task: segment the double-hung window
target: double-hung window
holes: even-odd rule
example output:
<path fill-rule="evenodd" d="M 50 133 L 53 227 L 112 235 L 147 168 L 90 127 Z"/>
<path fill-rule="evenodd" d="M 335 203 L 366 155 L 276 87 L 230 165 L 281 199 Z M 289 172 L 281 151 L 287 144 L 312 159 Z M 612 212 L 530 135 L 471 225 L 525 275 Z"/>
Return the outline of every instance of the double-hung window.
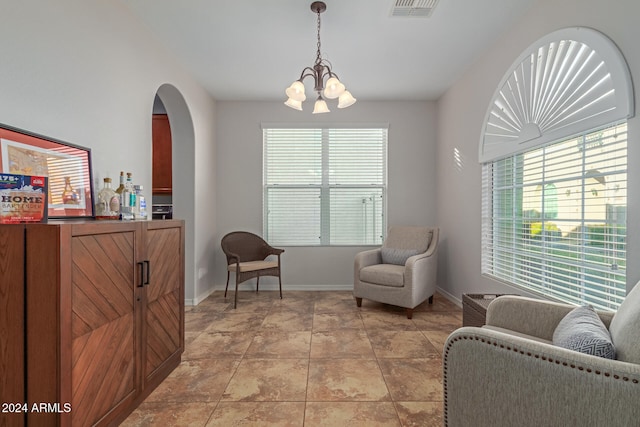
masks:
<path fill-rule="evenodd" d="M 554 32 L 535 43 L 516 61 L 499 86 L 489 107 L 480 147 L 480 159 L 482 163 L 482 273 L 530 292 L 573 304 L 589 304 L 598 309 L 615 310 L 626 296 L 627 118 L 633 115 L 633 99 L 629 71 L 623 58 L 613 43 L 600 33 L 586 28 L 571 28 Z"/>
<path fill-rule="evenodd" d="M 293 246 L 366 245 L 378 245 L 382 243 L 386 229 L 387 156 L 387 127 L 379 125 L 368 127 L 349 128 L 343 127 L 299 127 L 295 128 L 263 124 L 263 234 L 271 244 Z"/>

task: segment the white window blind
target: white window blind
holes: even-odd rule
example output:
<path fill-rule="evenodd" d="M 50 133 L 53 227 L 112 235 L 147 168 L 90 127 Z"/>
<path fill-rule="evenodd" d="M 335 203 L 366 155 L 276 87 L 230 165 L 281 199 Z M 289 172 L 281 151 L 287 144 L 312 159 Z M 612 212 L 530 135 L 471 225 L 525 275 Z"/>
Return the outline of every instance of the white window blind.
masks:
<path fill-rule="evenodd" d="M 556 143 L 488 163 L 483 164 L 482 249 L 482 273 L 531 291 L 573 304 L 590 304 L 599 309 L 616 309 L 626 296 L 626 217 L 627 195 L 627 121 Z"/>
<path fill-rule="evenodd" d="M 263 129 L 264 161 L 264 189 L 263 212 L 264 236 L 272 244 L 296 246 L 337 245 L 380 245 L 384 239 L 386 202 L 387 128 L 277 128 L 269 127 Z"/>

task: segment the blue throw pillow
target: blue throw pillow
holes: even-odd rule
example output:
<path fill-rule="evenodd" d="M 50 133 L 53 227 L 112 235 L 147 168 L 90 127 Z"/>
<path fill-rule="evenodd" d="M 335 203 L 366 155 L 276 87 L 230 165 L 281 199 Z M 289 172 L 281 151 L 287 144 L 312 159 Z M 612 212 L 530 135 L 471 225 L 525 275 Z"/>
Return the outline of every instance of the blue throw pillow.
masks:
<path fill-rule="evenodd" d="M 615 360 L 616 355 L 614 346 L 609 332 L 596 312 L 591 306 L 582 306 L 574 309 L 565 316 L 559 323 L 554 332 L 552 341 L 554 345 L 587 354 Z"/>
<path fill-rule="evenodd" d="M 415 255 L 422 253 L 418 250 L 410 249 L 406 249 L 386 248 L 382 247 L 381 250 L 382 263 L 386 264 L 405 265 L 408 258 Z"/>

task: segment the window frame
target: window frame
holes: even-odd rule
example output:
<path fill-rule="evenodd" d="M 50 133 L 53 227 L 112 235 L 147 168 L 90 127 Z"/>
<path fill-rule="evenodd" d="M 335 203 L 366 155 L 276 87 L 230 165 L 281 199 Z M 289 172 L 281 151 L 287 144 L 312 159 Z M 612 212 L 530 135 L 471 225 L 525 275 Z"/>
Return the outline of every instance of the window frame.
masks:
<path fill-rule="evenodd" d="M 263 133 L 263 234 L 270 243 L 282 246 L 301 247 L 347 247 L 354 246 L 358 247 L 377 246 L 381 245 L 386 236 L 387 220 L 388 177 L 388 148 L 389 138 L 388 131 L 389 125 L 385 123 L 359 124 L 292 124 L 262 123 Z M 321 154 L 320 171 L 321 179 L 319 183 L 311 184 L 268 184 L 268 178 L 267 131 L 272 129 L 284 131 L 312 130 L 321 131 Z M 376 130 L 382 132 L 382 159 L 380 163 L 382 183 L 343 184 L 330 182 L 330 158 L 331 132 L 338 132 L 343 129 L 348 131 L 367 130 Z M 269 227 L 269 191 L 274 189 L 285 190 L 289 189 L 314 190 L 319 192 L 320 201 L 319 208 L 319 229 L 318 243 L 314 244 L 309 241 L 305 242 L 283 241 L 272 236 Z M 380 233 L 378 240 L 369 242 L 361 241 L 356 241 L 345 243 L 335 243 L 331 241 L 332 217 L 331 204 L 332 190 L 349 190 L 347 189 L 379 190 L 381 199 L 379 225 L 374 231 Z"/>

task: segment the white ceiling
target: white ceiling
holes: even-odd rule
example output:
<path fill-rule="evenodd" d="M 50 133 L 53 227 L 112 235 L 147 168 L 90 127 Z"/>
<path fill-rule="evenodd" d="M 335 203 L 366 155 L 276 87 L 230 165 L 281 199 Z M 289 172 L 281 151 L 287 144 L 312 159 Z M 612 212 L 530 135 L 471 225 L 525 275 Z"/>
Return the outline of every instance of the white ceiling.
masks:
<path fill-rule="evenodd" d="M 463 74 L 465 70 L 534 4 L 536 0 L 440 0 L 429 18 L 389 16 L 395 0 L 325 0 L 328 9 L 321 16 L 321 37 L 323 57 L 329 60 L 343 83 L 358 100 L 435 100 Z M 284 88 L 299 77 L 304 67 L 312 66 L 316 55 L 316 14 L 310 10 L 311 0 L 121 0 L 203 85 L 218 100 L 285 100 Z M 313 85 L 307 78 L 306 83 L 308 97 Z"/>

